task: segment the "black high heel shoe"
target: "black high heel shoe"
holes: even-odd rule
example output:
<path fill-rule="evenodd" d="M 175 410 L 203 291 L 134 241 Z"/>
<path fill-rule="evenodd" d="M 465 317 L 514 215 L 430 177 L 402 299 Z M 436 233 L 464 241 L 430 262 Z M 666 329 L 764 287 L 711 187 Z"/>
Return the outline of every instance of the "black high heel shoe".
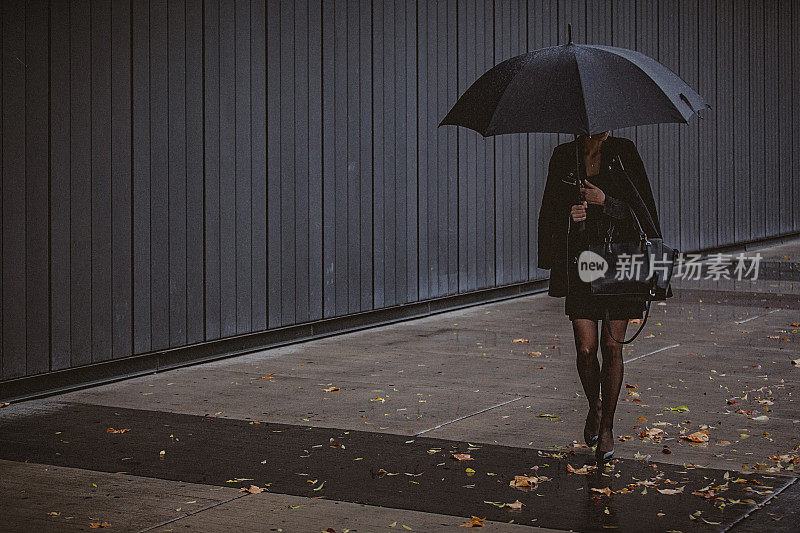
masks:
<path fill-rule="evenodd" d="M 597 467 L 601 467 L 607 463 L 609 463 L 613 458 L 614 453 L 614 449 L 604 452 L 599 449 L 595 449 L 595 463 Z"/>

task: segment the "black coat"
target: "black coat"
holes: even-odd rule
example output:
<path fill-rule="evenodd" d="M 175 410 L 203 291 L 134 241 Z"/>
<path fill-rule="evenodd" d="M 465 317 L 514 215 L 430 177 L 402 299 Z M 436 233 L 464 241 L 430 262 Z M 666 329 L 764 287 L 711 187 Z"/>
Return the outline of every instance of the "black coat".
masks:
<path fill-rule="evenodd" d="M 577 187 L 562 182 L 570 179 L 569 174 L 576 171 L 575 140 L 556 146 L 551 157 L 538 222 L 538 268 L 551 269 L 551 274 L 548 295 L 557 296 L 566 296 L 567 251 L 566 246 L 571 206 L 577 202 Z M 619 155 L 628 176 L 638 192 L 644 204 L 638 200 L 629 182 L 623 178 L 616 180 L 610 190 L 603 190 L 607 197 L 606 204 L 630 206 L 636 212 L 647 236 L 661 237 L 661 228 L 650 184 L 643 163 L 634 143 L 629 139 L 609 136 L 601 145 L 601 169 L 607 169 L 614 157 Z M 648 223 L 646 215 L 641 210 L 646 208 L 650 214 L 655 227 Z M 581 174 L 585 175 L 581 148 L 580 153 Z M 634 220 L 628 216 L 627 221 L 632 225 Z"/>

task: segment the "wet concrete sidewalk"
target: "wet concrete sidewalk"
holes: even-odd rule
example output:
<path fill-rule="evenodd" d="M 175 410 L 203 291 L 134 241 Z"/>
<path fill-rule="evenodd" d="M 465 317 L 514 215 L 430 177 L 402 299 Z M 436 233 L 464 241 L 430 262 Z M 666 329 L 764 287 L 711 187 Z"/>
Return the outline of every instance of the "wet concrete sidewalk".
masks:
<path fill-rule="evenodd" d="M 0 527 L 10 531 L 57 531 L 89 529 L 93 522 L 117 531 L 221 531 L 237 529 L 264 531 L 453 531 L 476 515 L 488 529 L 503 531 L 546 529 L 649 531 L 792 531 L 798 522 L 800 419 L 797 401 L 800 349 L 800 243 L 757 250 L 763 257 L 758 282 L 677 280 L 673 299 L 656 306 L 642 335 L 625 349 L 625 382 L 615 424 L 617 462 L 612 470 L 582 472 L 592 453 L 580 444 L 586 407 L 575 367 L 571 326 L 563 312 L 563 300 L 541 295 L 518 298 L 133 379 L 42 399 L 12 404 L 0 410 Z M 699 443 L 683 438 L 698 432 L 709 440 Z"/>

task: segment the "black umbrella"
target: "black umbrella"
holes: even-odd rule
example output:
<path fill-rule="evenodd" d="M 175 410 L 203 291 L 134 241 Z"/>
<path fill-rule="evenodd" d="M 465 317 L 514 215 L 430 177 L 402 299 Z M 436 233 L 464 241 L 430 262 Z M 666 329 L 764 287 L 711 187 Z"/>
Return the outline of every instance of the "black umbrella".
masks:
<path fill-rule="evenodd" d="M 613 129 L 640 125 L 675 122 L 686 123 L 695 112 L 710 107 L 703 98 L 671 70 L 646 55 L 629 49 L 607 46 L 573 44 L 569 26 L 569 44 L 543 48 L 514 57 L 498 64 L 485 73 L 465 91 L 439 125 L 460 125 L 474 130 L 485 136 L 512 133 L 540 132 L 586 134 L 591 135 Z"/>
<path fill-rule="evenodd" d="M 499 134 L 536 132 L 586 134 L 591 135 L 618 128 L 659 123 L 686 123 L 695 112 L 710 107 L 704 99 L 676 74 L 655 60 L 634 50 L 609 46 L 573 44 L 571 36 L 571 25 L 568 25 L 569 42 L 565 45 L 543 48 L 514 57 L 498 64 L 486 72 L 465 91 L 439 125 L 459 125 L 475 130 L 485 137 Z M 574 182 L 578 189 L 584 185 L 580 175 L 579 148 L 576 141 L 576 170 Z M 577 229 L 583 229 L 584 223 L 577 223 Z"/>

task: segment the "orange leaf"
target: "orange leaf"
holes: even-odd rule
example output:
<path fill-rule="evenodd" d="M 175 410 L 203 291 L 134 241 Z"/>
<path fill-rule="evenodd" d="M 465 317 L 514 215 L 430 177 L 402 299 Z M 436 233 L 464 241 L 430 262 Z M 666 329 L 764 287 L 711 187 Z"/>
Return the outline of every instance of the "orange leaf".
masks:
<path fill-rule="evenodd" d="M 484 527 L 484 522 L 487 518 L 480 518 L 476 516 L 472 516 L 467 522 L 460 524 L 459 528 L 460 527 Z"/>
<path fill-rule="evenodd" d="M 528 343 L 530 342 L 529 339 L 522 338 L 512 339 L 513 344 L 514 343 Z"/>
<path fill-rule="evenodd" d="M 472 459 L 470 454 L 452 454 L 453 458 L 459 461 L 463 461 L 474 460 Z"/>
<path fill-rule="evenodd" d="M 114 429 L 113 427 L 109 427 L 108 429 L 107 427 L 107 433 L 116 433 L 118 434 L 127 432 L 132 430 L 130 428 L 118 429 Z"/>
<path fill-rule="evenodd" d="M 95 529 L 109 527 L 111 526 L 111 524 L 107 522 L 97 522 L 93 523 L 90 523 L 90 528 Z"/>
<path fill-rule="evenodd" d="M 333 386 L 323 389 L 326 392 L 333 392 L 338 391 L 341 389 L 338 387 Z"/>
<path fill-rule="evenodd" d="M 602 489 L 592 487 L 591 490 L 592 491 L 604 494 L 608 496 L 611 496 L 612 492 L 609 486 Z"/>
<path fill-rule="evenodd" d="M 692 442 L 703 443 L 708 442 L 709 438 L 708 434 L 708 430 L 703 430 L 687 435 L 682 435 L 681 438 Z"/>
<path fill-rule="evenodd" d="M 585 465 L 582 467 L 577 469 L 573 467 L 568 462 L 567 467 L 567 471 L 574 474 L 587 475 L 593 470 L 597 468 L 592 465 Z"/>

